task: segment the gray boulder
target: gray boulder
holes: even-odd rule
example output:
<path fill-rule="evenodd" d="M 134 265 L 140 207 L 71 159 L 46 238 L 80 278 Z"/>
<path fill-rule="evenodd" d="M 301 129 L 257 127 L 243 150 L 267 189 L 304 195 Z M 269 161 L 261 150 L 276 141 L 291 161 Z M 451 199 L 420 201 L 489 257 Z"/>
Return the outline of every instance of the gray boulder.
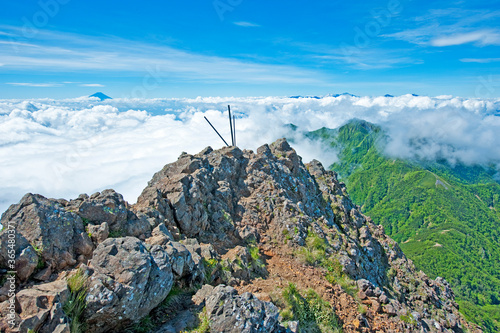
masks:
<path fill-rule="evenodd" d="M 190 252 L 183 244 L 176 242 L 170 242 L 165 245 L 165 249 L 171 259 L 172 269 L 176 276 L 179 279 L 189 274 L 193 269 L 195 265 Z"/>
<path fill-rule="evenodd" d="M 84 316 L 87 322 L 90 332 L 118 331 L 125 326 L 142 318 L 163 301 L 170 291 L 173 283 L 173 275 L 169 257 L 167 253 L 161 246 L 155 245 L 148 250 L 143 242 L 133 237 L 126 237 L 122 238 L 109 238 L 98 246 L 90 263 L 89 292 L 87 296 L 87 306 Z"/>
<path fill-rule="evenodd" d="M 152 232 L 152 236 L 150 238 L 146 239 L 146 243 L 153 245 L 165 245 L 169 242 L 174 240 L 173 236 L 164 224 L 161 224 L 154 228 Z"/>
<path fill-rule="evenodd" d="M 22 281 L 26 281 L 34 272 L 38 266 L 39 258 L 34 248 L 22 234 L 17 232 L 12 232 L 10 233 L 6 230 L 0 234 L 0 268 L 6 268 L 9 270 L 13 270 L 11 264 L 9 254 L 9 237 L 11 242 L 15 239 L 14 247 L 16 252 L 14 266 L 17 273 L 17 277 Z"/>
<path fill-rule="evenodd" d="M 69 201 L 68 208 L 74 211 L 89 223 L 95 225 L 100 225 L 104 222 L 108 222 L 109 230 L 114 235 L 139 237 L 144 239 L 150 235 L 151 231 L 151 225 L 147 218 L 144 214 L 135 214 L 128 206 L 122 195 L 110 189 L 98 192 L 90 196 L 83 194 L 76 199 Z"/>
<path fill-rule="evenodd" d="M 61 270 L 69 266 L 75 265 L 78 261 L 82 262 L 91 256 L 93 245 L 86 232 L 80 217 L 66 209 L 58 200 L 48 199 L 40 195 L 26 194 L 18 204 L 10 206 L 8 210 L 3 214 L 0 223 L 5 226 L 15 227 L 17 243 L 16 251 L 21 280 L 27 280 L 35 270 L 39 260 L 37 256 L 49 267 L 54 271 Z M 0 267 L 7 267 L 8 236 L 9 231 L 7 227 L 0 235 Z"/>
<path fill-rule="evenodd" d="M 232 332 L 236 333 L 265 332 L 280 332 L 281 328 L 278 321 L 279 311 L 275 305 L 269 302 L 265 302 L 258 299 L 251 293 L 245 293 L 240 296 L 234 288 L 222 285 L 218 285 L 205 300 L 206 310 L 210 320 L 210 326 L 211 332 Z"/>

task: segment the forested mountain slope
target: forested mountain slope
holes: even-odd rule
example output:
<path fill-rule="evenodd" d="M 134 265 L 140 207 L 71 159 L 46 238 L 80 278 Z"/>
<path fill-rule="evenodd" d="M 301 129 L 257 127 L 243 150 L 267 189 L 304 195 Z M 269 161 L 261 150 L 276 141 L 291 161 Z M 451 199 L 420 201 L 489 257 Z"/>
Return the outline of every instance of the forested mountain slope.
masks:
<path fill-rule="evenodd" d="M 494 180 L 492 170 L 480 166 L 450 165 L 445 161 L 414 161 L 389 158 L 383 152 L 387 136 L 380 127 L 361 120 L 353 120 L 338 129 L 323 129 L 308 133 L 308 137 L 320 139 L 338 151 L 339 161 L 331 166 L 346 183 L 352 200 L 362 207 L 362 211 L 384 227 L 387 233 L 399 243 L 405 254 L 415 262 L 416 266 L 432 277 L 442 276 L 450 282 L 458 297 L 461 310 L 469 319 L 482 325 L 487 331 L 496 332 L 500 330 L 500 206 L 499 202 L 500 184 Z"/>

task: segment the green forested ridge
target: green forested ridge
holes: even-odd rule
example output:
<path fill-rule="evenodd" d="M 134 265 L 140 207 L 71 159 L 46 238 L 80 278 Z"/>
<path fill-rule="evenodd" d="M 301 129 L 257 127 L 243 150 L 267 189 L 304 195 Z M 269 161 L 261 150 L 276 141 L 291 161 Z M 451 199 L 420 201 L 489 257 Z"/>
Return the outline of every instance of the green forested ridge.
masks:
<path fill-rule="evenodd" d="M 323 140 L 339 152 L 339 161 L 331 167 L 347 185 L 351 197 L 375 223 L 382 224 L 388 234 L 398 242 L 405 253 L 421 269 L 431 277 L 441 276 L 447 279 L 453 287 L 463 313 L 468 319 L 477 323 L 490 332 L 500 332 L 500 185 L 493 177 L 493 168 L 484 168 L 480 166 L 450 165 L 445 161 L 432 162 L 412 161 L 389 158 L 381 153 L 386 137 L 380 127 L 361 120 L 354 120 L 338 129 L 322 129 L 308 133 L 309 137 Z"/>

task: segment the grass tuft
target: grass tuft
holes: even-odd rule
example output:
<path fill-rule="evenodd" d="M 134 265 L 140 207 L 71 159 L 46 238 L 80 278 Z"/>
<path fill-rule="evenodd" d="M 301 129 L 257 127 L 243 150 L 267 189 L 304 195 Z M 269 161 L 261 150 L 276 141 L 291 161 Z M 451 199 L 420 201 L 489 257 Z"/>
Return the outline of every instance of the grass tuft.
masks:
<path fill-rule="evenodd" d="M 251 266 L 258 269 L 265 267 L 265 265 L 262 261 L 258 246 L 252 245 L 250 245 L 248 248 L 249 251 L 252 259 Z"/>
<path fill-rule="evenodd" d="M 192 329 L 187 331 L 183 331 L 182 333 L 209 333 L 210 331 L 210 322 L 206 308 L 205 306 L 202 311 L 198 314 L 199 324 L 198 326 Z"/>
<path fill-rule="evenodd" d="M 82 319 L 83 313 L 87 305 L 86 298 L 88 291 L 88 277 L 82 270 L 78 270 L 76 273 L 67 279 L 67 284 L 70 291 L 70 296 L 66 303 L 64 304 L 63 309 L 70 320 L 70 329 L 71 333 L 82 333 L 86 331 L 86 326 Z"/>
<path fill-rule="evenodd" d="M 342 332 L 341 326 L 338 321 L 332 306 L 313 290 L 309 288 L 303 296 L 297 288 L 295 284 L 291 283 L 283 290 L 282 295 L 286 308 L 281 313 L 282 318 L 287 321 L 294 320 L 299 321 L 300 332 L 311 333 L 319 333 L 323 332 L 332 333 Z"/>

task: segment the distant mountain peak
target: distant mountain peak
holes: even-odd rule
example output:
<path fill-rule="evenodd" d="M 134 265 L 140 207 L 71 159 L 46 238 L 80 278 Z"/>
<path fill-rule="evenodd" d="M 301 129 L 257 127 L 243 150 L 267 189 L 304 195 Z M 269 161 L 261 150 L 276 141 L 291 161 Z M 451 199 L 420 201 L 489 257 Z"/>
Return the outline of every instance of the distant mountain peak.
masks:
<path fill-rule="evenodd" d="M 327 97 L 333 97 L 337 98 L 335 97 L 346 96 L 355 97 L 359 97 L 359 96 L 346 92 L 345 92 L 341 94 L 328 94 Z"/>
<path fill-rule="evenodd" d="M 358 130 L 363 130 L 368 133 L 370 133 L 374 131 L 377 132 L 381 129 L 380 126 L 377 125 L 362 119 L 356 118 L 352 118 L 344 125 L 339 128 L 340 130 L 350 128 Z"/>
<path fill-rule="evenodd" d="M 108 99 L 112 99 L 112 98 L 108 96 L 101 92 L 98 92 L 94 94 L 89 96 L 90 97 L 95 97 L 100 99 L 100 101 L 102 101 Z"/>

